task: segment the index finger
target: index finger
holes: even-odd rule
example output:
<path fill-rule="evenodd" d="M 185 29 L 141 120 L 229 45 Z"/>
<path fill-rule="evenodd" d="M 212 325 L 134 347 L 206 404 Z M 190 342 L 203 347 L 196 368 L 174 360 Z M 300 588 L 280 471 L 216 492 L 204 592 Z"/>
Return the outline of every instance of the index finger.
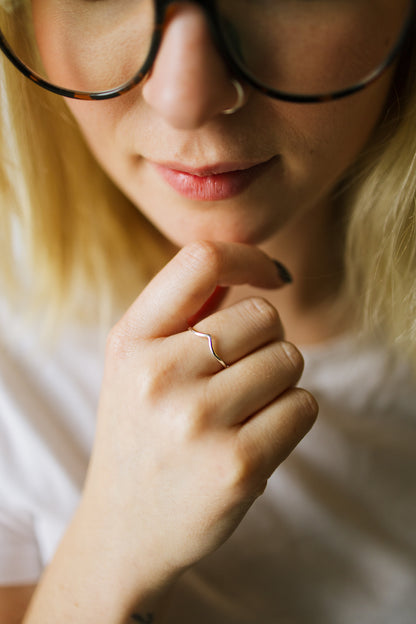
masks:
<path fill-rule="evenodd" d="M 237 243 L 228 243 L 205 241 L 192 243 L 181 249 L 175 257 L 157 274 L 127 311 L 121 322 L 132 337 L 141 338 L 149 338 L 164 337 L 186 330 L 189 324 L 189 319 L 193 317 L 210 297 L 218 286 L 227 286 L 247 284 L 260 288 L 278 288 L 284 284 L 276 265 L 265 253 L 253 246 Z"/>

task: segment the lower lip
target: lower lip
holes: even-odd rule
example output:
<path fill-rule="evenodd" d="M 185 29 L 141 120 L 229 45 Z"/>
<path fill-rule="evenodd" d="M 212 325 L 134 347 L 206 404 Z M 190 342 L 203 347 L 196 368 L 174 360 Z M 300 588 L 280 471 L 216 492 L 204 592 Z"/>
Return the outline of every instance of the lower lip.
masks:
<path fill-rule="evenodd" d="M 229 199 L 240 194 L 246 189 L 270 167 L 275 159 L 271 159 L 247 169 L 203 176 L 200 176 L 177 170 L 158 164 L 152 163 L 164 180 L 178 193 L 187 198 L 202 201 L 217 201 Z"/>

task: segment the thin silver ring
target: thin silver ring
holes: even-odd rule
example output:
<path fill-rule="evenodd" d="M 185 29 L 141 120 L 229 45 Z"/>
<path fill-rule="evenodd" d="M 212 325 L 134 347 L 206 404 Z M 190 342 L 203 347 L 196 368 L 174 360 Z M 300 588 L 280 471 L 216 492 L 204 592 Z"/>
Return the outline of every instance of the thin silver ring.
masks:
<path fill-rule="evenodd" d="M 233 107 L 223 110 L 221 114 L 230 115 L 241 109 L 244 104 L 245 100 L 245 94 L 244 89 L 242 85 L 239 81 L 235 79 L 231 79 L 231 84 L 235 87 L 237 94 L 237 98 L 235 103 Z"/>
<path fill-rule="evenodd" d="M 223 368 L 228 368 L 229 366 L 215 351 L 214 347 L 213 346 L 213 340 L 211 335 L 207 333 L 200 332 L 196 330 L 192 327 L 189 327 L 188 330 L 192 332 L 199 337 L 206 338 L 208 341 L 210 351 L 213 356 L 220 364 Z"/>

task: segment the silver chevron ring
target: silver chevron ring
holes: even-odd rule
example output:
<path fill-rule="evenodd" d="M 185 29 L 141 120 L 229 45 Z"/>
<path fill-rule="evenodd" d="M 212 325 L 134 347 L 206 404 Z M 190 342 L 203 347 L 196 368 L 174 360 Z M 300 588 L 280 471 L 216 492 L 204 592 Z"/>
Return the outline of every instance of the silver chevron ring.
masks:
<path fill-rule="evenodd" d="M 208 340 L 209 348 L 212 355 L 219 363 L 223 368 L 228 368 L 229 366 L 215 351 L 215 350 L 213 346 L 213 340 L 211 335 L 207 333 L 200 332 L 194 329 L 193 327 L 189 327 L 188 330 L 195 334 L 196 336 L 204 338 Z"/>

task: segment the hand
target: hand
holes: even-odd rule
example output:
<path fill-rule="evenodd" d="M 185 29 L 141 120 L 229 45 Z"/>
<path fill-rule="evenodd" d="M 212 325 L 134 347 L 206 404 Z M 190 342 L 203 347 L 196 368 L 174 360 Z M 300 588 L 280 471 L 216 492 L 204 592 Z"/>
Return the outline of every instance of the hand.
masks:
<path fill-rule="evenodd" d="M 316 402 L 307 392 L 295 387 L 303 368 L 302 357 L 294 346 L 283 341 L 283 331 L 276 309 L 263 298 L 252 298 L 203 318 L 194 328 L 212 334 L 217 352 L 230 366 L 224 370 L 210 353 L 207 341 L 188 331 L 188 324 L 218 287 L 246 283 L 263 288 L 276 288 L 283 285 L 273 262 L 257 249 L 246 245 L 218 243 L 193 243 L 185 248 L 156 276 L 114 328 L 108 340 L 105 371 L 98 415 L 97 434 L 84 497 L 90 516 L 95 514 L 96 524 L 106 526 L 106 536 L 132 585 L 144 570 L 148 578 L 160 579 L 181 571 L 218 547 L 235 529 L 253 502 L 264 490 L 268 478 L 313 424 L 317 411 Z"/>

